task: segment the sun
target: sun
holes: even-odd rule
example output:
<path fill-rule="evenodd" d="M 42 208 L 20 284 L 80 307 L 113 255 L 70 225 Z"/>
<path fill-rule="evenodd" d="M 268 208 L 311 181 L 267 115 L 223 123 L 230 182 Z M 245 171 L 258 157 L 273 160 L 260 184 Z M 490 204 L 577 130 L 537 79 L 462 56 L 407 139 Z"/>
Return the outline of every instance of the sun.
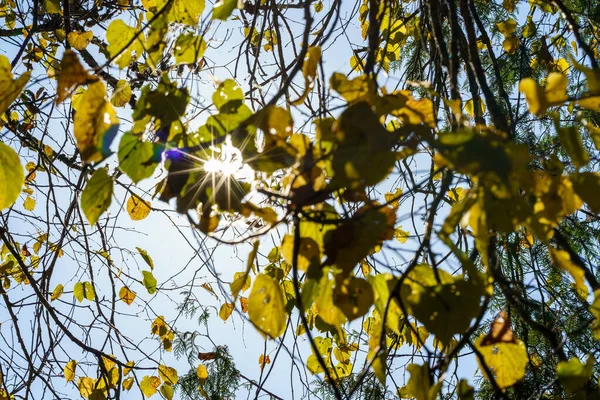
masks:
<path fill-rule="evenodd" d="M 202 168 L 206 173 L 213 174 L 219 174 L 227 177 L 231 177 L 239 179 L 247 178 L 249 173 L 251 171 L 250 167 L 243 162 L 242 156 L 240 150 L 233 146 L 229 138 L 228 137 L 219 150 L 215 150 L 212 156 L 203 162 Z"/>

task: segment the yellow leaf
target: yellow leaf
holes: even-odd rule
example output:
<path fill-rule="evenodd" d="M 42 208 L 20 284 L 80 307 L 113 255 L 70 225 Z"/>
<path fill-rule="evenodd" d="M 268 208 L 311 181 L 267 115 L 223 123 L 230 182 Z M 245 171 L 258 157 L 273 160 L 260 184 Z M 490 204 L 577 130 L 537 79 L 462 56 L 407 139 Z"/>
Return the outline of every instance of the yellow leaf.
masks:
<path fill-rule="evenodd" d="M 435 384 L 432 384 L 428 364 L 421 365 L 415 364 L 411 364 L 406 368 L 410 374 L 410 378 L 406 386 L 402 388 L 402 394 L 405 394 L 417 400 L 433 400 L 438 398 L 438 394 L 442 386 L 443 380 Z"/>
<path fill-rule="evenodd" d="M 465 104 L 465 112 L 469 115 L 473 117 L 475 116 L 475 112 L 474 101 L 473 99 L 469 99 Z M 486 109 L 485 103 L 480 99 L 478 100 L 480 111 L 479 115 L 483 115 L 485 113 Z"/>
<path fill-rule="evenodd" d="M 600 112 L 600 96 L 589 96 L 591 97 L 587 97 L 581 98 L 578 102 L 579 106 L 583 107 L 584 108 L 598 112 Z"/>
<path fill-rule="evenodd" d="M 120 289 L 119 294 L 119 298 L 128 305 L 131 305 L 133 301 L 134 301 L 136 297 L 136 293 L 132 291 L 126 286 L 125 286 Z"/>
<path fill-rule="evenodd" d="M 123 389 L 127 391 L 129 391 L 132 387 L 134 382 L 134 378 L 132 377 L 128 377 L 130 378 L 126 378 L 122 383 Z"/>
<path fill-rule="evenodd" d="M 520 44 L 520 40 L 518 37 L 514 36 L 510 36 L 505 39 L 502 44 L 503 48 L 507 53 L 511 54 L 515 52 L 518 48 Z"/>
<path fill-rule="evenodd" d="M 483 346 L 480 343 L 485 336 L 484 334 L 475 341 L 475 345 L 481 354 L 485 363 L 494 374 L 497 385 L 502 389 L 508 388 L 518 382 L 524 377 L 527 364 L 529 361 L 525 345 L 520 339 L 515 339 L 516 343 L 505 342 Z M 481 360 L 477 360 L 481 365 Z"/>
<path fill-rule="evenodd" d="M 583 299 L 587 299 L 588 293 L 588 289 L 585 283 L 584 274 L 584 270 L 575 264 L 571 259 L 569 253 L 563 250 L 558 250 L 549 248 L 549 250 L 553 263 L 558 267 L 568 272 L 572 276 L 575 281 L 575 285 L 578 293 Z"/>
<path fill-rule="evenodd" d="M 205 0 L 199 0 L 193 1 L 185 0 L 171 0 L 168 12 L 168 18 L 170 22 L 181 23 L 181 24 L 193 26 L 197 24 L 205 6 Z M 154 0 L 158 11 L 169 4 L 167 0 Z"/>
<path fill-rule="evenodd" d="M 84 50 L 88 45 L 91 41 L 93 37 L 93 33 L 90 31 L 83 32 L 70 32 L 67 37 L 67 40 L 70 46 L 78 50 Z"/>
<path fill-rule="evenodd" d="M 524 93 L 529 105 L 529 110 L 534 114 L 538 116 L 542 115 L 550 107 L 563 104 L 568 98 L 566 91 L 568 83 L 568 79 L 564 74 L 554 72 L 549 74 L 547 81 L 547 86 L 545 91 L 540 87 L 536 81 L 531 78 L 522 79 L 519 85 L 519 90 Z"/>
<path fill-rule="evenodd" d="M 407 231 L 401 230 L 402 226 L 397 227 L 394 232 L 394 238 L 395 236 L 396 240 L 402 244 L 406 243 L 409 237 L 410 237 L 410 233 Z"/>
<path fill-rule="evenodd" d="M 70 382 L 74 380 L 75 376 L 75 372 L 77 364 L 78 363 L 74 360 L 70 360 L 66 365 L 64 369 L 64 375 L 67 382 Z"/>
<path fill-rule="evenodd" d="M 159 365 L 158 369 L 159 375 L 165 383 L 169 383 L 169 384 L 173 385 L 177 384 L 178 380 L 178 374 L 176 369 L 174 368 L 163 365 Z"/>
<path fill-rule="evenodd" d="M 449 198 L 454 201 L 457 202 L 463 199 L 465 195 L 464 189 L 460 187 L 456 187 L 456 188 L 449 190 L 448 195 Z"/>
<path fill-rule="evenodd" d="M 140 38 L 141 33 L 137 32 L 135 28 L 130 27 L 121 20 L 114 20 L 109 25 L 106 32 L 106 38 L 109 43 L 107 49 L 111 57 L 116 57 L 114 61 L 121 69 L 125 68 L 133 61 L 135 61 L 142 55 L 144 48 Z"/>
<path fill-rule="evenodd" d="M 594 357 L 590 353 L 584 365 L 578 358 L 572 358 L 568 361 L 563 361 L 559 362 L 556 368 L 559 381 L 568 394 L 571 394 L 570 398 L 588 398 L 585 392 L 581 393 L 584 396 L 577 396 L 577 393 L 583 389 L 588 383 L 593 373 L 595 361 Z"/>
<path fill-rule="evenodd" d="M 51 301 L 53 301 L 59 298 L 62 294 L 64 290 L 64 288 L 62 284 L 58 284 L 53 291 L 51 295 Z"/>
<path fill-rule="evenodd" d="M 18 154 L 10 147 L 0 141 L 0 210 L 10 207 L 17 199 L 21 192 L 25 178 L 24 170 L 20 162 Z M 2 93 L 1 88 L 0 93 Z"/>
<path fill-rule="evenodd" d="M 71 96 L 78 87 L 98 80 L 98 78 L 88 73 L 81 64 L 76 54 L 71 50 L 66 50 L 60 63 L 57 75 L 57 93 L 56 104 L 59 104 Z"/>
<path fill-rule="evenodd" d="M 36 200 L 33 198 L 29 196 L 27 196 L 24 202 L 23 206 L 25 210 L 29 211 L 33 211 L 36 205 Z"/>
<path fill-rule="evenodd" d="M 173 53 L 175 57 L 176 64 L 193 64 L 202 58 L 206 49 L 207 45 L 203 38 L 189 33 L 187 34 L 183 34 L 178 37 L 176 41 Z"/>
<path fill-rule="evenodd" d="M 224 303 L 221 307 L 219 313 L 219 317 L 224 321 L 226 321 L 231 315 L 234 309 L 234 305 L 230 303 Z"/>
<path fill-rule="evenodd" d="M 19 96 L 29 80 L 31 73 L 30 71 L 25 72 L 17 79 L 13 81 L 11 72 L 12 68 L 9 60 L 4 56 L 0 55 L 0 94 L 0 115 L 2 115 L 9 107 L 15 99 Z M 0 127 L 2 124 L 0 121 Z M 2 209 L 1 205 L 0 209 Z"/>
<path fill-rule="evenodd" d="M 317 72 L 318 64 L 321 57 L 321 48 L 317 46 L 313 46 L 308 48 L 304 61 L 302 69 L 303 74 L 305 82 L 305 86 L 304 91 L 300 98 L 292 102 L 293 105 L 298 105 L 302 104 L 308 95 L 314 84 L 314 80 L 316 76 Z"/>
<path fill-rule="evenodd" d="M 174 389 L 172 385 L 168 383 L 164 383 L 160 388 L 160 393 L 168 400 L 172 400 L 174 396 Z"/>
<path fill-rule="evenodd" d="M 86 377 L 80 377 L 78 381 L 78 385 L 77 385 L 80 393 L 82 397 L 87 398 L 91 395 L 94 390 L 94 381 L 92 378 Z"/>
<path fill-rule="evenodd" d="M 369 310 L 373 304 L 374 300 L 374 294 L 370 284 L 365 279 L 353 277 L 342 280 L 338 279 L 333 294 L 334 303 L 350 321 L 365 315 Z"/>
<path fill-rule="evenodd" d="M 261 354 L 258 361 L 259 364 L 261 369 L 263 369 L 266 364 L 270 364 L 271 362 L 269 355 L 267 355 Z"/>
<path fill-rule="evenodd" d="M 125 376 L 129 374 L 133 368 L 134 367 L 134 363 L 133 361 L 129 361 L 126 363 L 126 367 L 124 367 L 123 372 L 123 373 Z"/>
<path fill-rule="evenodd" d="M 91 301 L 95 298 L 95 292 L 93 287 L 90 282 L 86 281 L 87 282 L 77 282 L 74 286 L 73 292 L 75 298 L 79 301 L 77 302 L 82 302 L 84 298 Z"/>
<path fill-rule="evenodd" d="M 149 398 L 154 395 L 157 391 L 159 386 L 161 385 L 161 381 L 159 377 L 155 376 L 144 376 L 140 384 L 140 388 L 143 393 L 145 397 Z"/>
<path fill-rule="evenodd" d="M 133 221 L 137 221 L 145 219 L 149 214 L 151 210 L 151 203 L 140 198 L 132 194 L 129 198 L 127 202 L 127 211 L 130 217 Z"/>
<path fill-rule="evenodd" d="M 119 120 L 113 107 L 105 98 L 106 94 L 106 90 L 104 84 L 99 81 L 89 85 L 87 92 L 82 95 L 74 121 L 74 135 L 83 161 L 90 162 L 100 161 L 110 154 L 110 145 L 115 136 L 118 131 L 119 124 Z"/>
<path fill-rule="evenodd" d="M 287 315 L 284 308 L 286 304 L 281 286 L 270 276 L 265 274 L 261 274 L 256 277 L 248 302 L 248 313 L 250 320 L 261 333 L 274 339 L 281 335 L 285 329 L 287 319 Z"/>
<path fill-rule="evenodd" d="M 204 383 L 208 377 L 208 372 L 206 367 L 202 364 L 198 365 L 198 366 L 196 371 L 198 379 L 199 379 L 201 384 L 205 384 Z"/>
<path fill-rule="evenodd" d="M 506 37 L 510 36 L 516 31 L 517 25 L 516 21 L 511 18 L 507 20 L 502 22 L 496 23 L 499 32 L 503 34 Z"/>
<path fill-rule="evenodd" d="M 111 103 L 116 107 L 122 107 L 126 105 L 130 100 L 132 95 L 132 91 L 129 83 L 125 80 L 119 80 L 117 83 L 115 88 L 111 97 Z"/>

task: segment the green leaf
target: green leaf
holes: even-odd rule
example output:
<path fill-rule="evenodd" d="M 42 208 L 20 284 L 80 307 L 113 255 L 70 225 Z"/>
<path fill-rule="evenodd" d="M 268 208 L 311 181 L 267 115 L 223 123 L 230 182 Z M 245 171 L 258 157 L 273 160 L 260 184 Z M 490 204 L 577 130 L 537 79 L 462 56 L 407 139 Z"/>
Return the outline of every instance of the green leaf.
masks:
<path fill-rule="evenodd" d="M 106 168 L 101 168 L 96 170 L 88 182 L 81 195 L 81 208 L 88 221 L 92 226 L 96 224 L 101 214 L 107 210 L 111 203 L 114 183 L 112 179 L 108 174 Z"/>
<path fill-rule="evenodd" d="M 152 272 L 143 270 L 145 271 L 142 271 L 143 276 L 143 280 L 142 282 L 143 284 L 146 288 L 149 294 L 154 294 L 156 291 L 157 281 L 153 275 Z"/>
<path fill-rule="evenodd" d="M 154 123 L 157 130 L 165 129 L 168 130 L 173 122 L 178 121 L 180 117 L 184 114 L 190 98 L 187 88 L 178 88 L 176 82 L 172 82 L 166 73 L 164 73 L 158 85 L 155 89 L 150 85 L 146 85 L 143 89 L 132 116 L 134 120 L 138 121 L 147 116 L 157 119 Z M 168 103 L 168 107 L 164 106 Z"/>
<path fill-rule="evenodd" d="M 480 344 L 485 336 L 484 334 L 475 341 L 475 345 L 481 354 L 485 363 L 493 372 L 497 385 L 502 389 L 508 388 L 523 379 L 529 359 L 525 345 L 521 340 L 515 339 L 515 343 L 509 342 L 502 342 L 483 346 Z M 482 362 L 478 359 L 479 365 Z"/>
<path fill-rule="evenodd" d="M 219 0 L 214 6 L 212 16 L 213 19 L 221 20 L 226 21 L 232 13 L 238 6 L 238 0 Z"/>
<path fill-rule="evenodd" d="M 154 151 L 158 148 L 152 143 L 143 141 L 142 137 L 131 132 L 126 132 L 122 137 L 119 146 L 118 152 L 119 168 L 135 183 L 152 176 L 158 164 L 155 160 L 158 158 Z"/>
<path fill-rule="evenodd" d="M 196 36 L 190 33 L 186 34 L 181 34 L 176 41 L 173 53 L 175 57 L 176 64 L 192 64 L 196 62 L 201 58 L 202 58 L 207 46 L 202 37 Z"/>
<path fill-rule="evenodd" d="M 259 274 L 255 279 L 248 301 L 248 313 L 250 320 L 261 333 L 274 339 L 280 336 L 285 329 L 287 318 L 285 311 L 285 300 L 282 288 L 275 280 L 268 275 L 264 274 Z"/>
<path fill-rule="evenodd" d="M 74 296 L 80 303 L 85 299 L 92 301 L 95 297 L 95 291 L 91 283 L 86 281 L 87 282 L 77 282 L 74 287 Z"/>
<path fill-rule="evenodd" d="M 154 268 L 154 263 L 152 259 L 147 252 L 139 247 L 136 247 L 136 248 L 141 256 L 148 266 L 153 270 Z"/>
<path fill-rule="evenodd" d="M 21 164 L 18 154 L 10 147 L 0 141 L 0 211 L 13 205 L 18 198 L 21 192 L 25 178 L 24 169 Z"/>
<path fill-rule="evenodd" d="M 220 84 L 217 88 L 212 97 L 213 102 L 216 108 L 221 111 L 227 103 L 234 101 L 244 101 L 244 93 L 240 86 L 232 79 L 227 79 Z"/>
<path fill-rule="evenodd" d="M 170 22 L 180 23 L 186 25 L 194 26 L 198 24 L 201 15 L 205 6 L 205 0 L 198 0 L 194 1 L 184 0 L 171 0 L 167 13 L 167 17 Z M 167 0 L 155 0 L 157 10 L 161 10 L 162 8 L 167 6 L 168 2 Z"/>
<path fill-rule="evenodd" d="M 123 20 L 114 20 L 109 25 L 106 32 L 106 38 L 108 42 L 108 45 L 107 49 L 110 57 L 116 57 L 114 61 L 121 69 L 125 68 L 133 61 L 135 61 L 143 54 L 144 48 L 142 41 L 143 35 L 140 31 L 139 34 L 136 29 L 127 25 Z M 131 45 L 127 45 L 131 42 Z"/>

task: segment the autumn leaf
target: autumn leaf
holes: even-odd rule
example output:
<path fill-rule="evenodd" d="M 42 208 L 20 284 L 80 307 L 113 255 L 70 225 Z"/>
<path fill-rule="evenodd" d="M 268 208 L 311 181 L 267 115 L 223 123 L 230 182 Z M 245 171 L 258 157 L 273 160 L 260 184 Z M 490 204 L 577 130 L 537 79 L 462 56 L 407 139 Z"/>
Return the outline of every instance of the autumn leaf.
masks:
<path fill-rule="evenodd" d="M 285 302 L 282 288 L 273 278 L 265 274 L 259 274 L 255 279 L 248 301 L 248 313 L 250 320 L 261 333 L 274 339 L 280 336 L 285 329 L 287 318 L 285 311 Z"/>
<path fill-rule="evenodd" d="M 127 201 L 127 211 L 130 217 L 134 221 L 139 221 L 144 219 L 150 214 L 151 208 L 151 203 L 140 198 L 132 194 Z"/>
<path fill-rule="evenodd" d="M 74 119 L 74 135 L 83 160 L 87 162 L 93 162 L 102 160 L 110 154 L 110 145 L 118 130 L 119 124 L 119 120 L 113 107 L 105 98 L 106 94 L 106 90 L 104 85 L 100 80 L 89 85 L 87 91 L 84 92 L 78 105 L 78 110 Z"/>
<path fill-rule="evenodd" d="M 66 365 L 64 369 L 64 374 L 66 382 L 70 382 L 74 380 L 75 376 L 75 372 L 77 364 L 78 363 L 74 360 L 70 360 Z"/>
<path fill-rule="evenodd" d="M 13 149 L 2 142 L 0 142 L 0 210 L 10 207 L 14 204 L 21 192 L 25 178 L 24 171 L 17 154 Z M 0 60 L 0 68 L 1 66 L 1 58 Z"/>
<path fill-rule="evenodd" d="M 60 63 L 57 75 L 57 93 L 56 104 L 60 104 L 74 93 L 76 89 L 82 85 L 95 82 L 98 78 L 88 73 L 81 64 L 76 54 L 71 50 L 66 50 Z"/>
<path fill-rule="evenodd" d="M 136 297 L 136 296 L 135 292 L 131 291 L 127 286 L 123 286 L 119 291 L 119 299 L 121 300 L 128 305 L 132 304 Z"/>

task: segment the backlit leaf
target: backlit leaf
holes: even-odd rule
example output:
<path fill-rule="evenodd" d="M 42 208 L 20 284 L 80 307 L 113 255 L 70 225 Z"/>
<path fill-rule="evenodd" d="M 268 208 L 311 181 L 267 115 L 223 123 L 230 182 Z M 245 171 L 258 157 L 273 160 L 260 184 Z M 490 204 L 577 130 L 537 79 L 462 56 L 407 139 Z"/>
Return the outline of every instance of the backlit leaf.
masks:
<path fill-rule="evenodd" d="M 220 0 L 215 3 L 213 10 L 212 17 L 214 19 L 226 21 L 236 8 L 240 4 L 238 0 Z"/>
<path fill-rule="evenodd" d="M 196 62 L 202 58 L 206 49 L 207 45 L 203 38 L 189 33 L 187 34 L 183 34 L 178 37 L 175 44 L 174 53 L 176 64 L 191 64 Z"/>
<path fill-rule="evenodd" d="M 230 303 L 224 303 L 221 307 L 219 311 L 219 317 L 224 321 L 226 321 L 231 315 L 234 309 L 234 305 Z"/>
<path fill-rule="evenodd" d="M 143 280 L 142 282 L 144 286 L 147 290 L 149 294 L 154 294 L 156 291 L 157 281 L 153 275 L 152 272 L 143 270 L 145 271 L 142 271 L 143 276 Z"/>
<path fill-rule="evenodd" d="M 151 203 L 140 198 L 132 194 L 127 201 L 127 211 L 129 215 L 132 220 L 137 221 L 145 219 L 150 213 L 151 209 Z"/>
<path fill-rule="evenodd" d="M 108 174 L 106 168 L 100 168 L 94 172 L 84 189 L 81 196 L 81 208 L 91 226 L 95 225 L 99 218 L 108 208 L 112 200 L 113 188 L 114 184 L 112 178 Z"/>
<path fill-rule="evenodd" d="M 75 372 L 77 364 L 78 363 L 74 360 L 70 360 L 66 365 L 64 369 L 64 374 L 66 382 L 70 382 L 74 380 L 75 376 Z"/>
<path fill-rule="evenodd" d="M 87 90 L 83 95 L 78 105 L 78 109 L 74 119 L 74 133 L 83 161 L 90 162 L 100 161 L 110 154 L 110 145 L 118 130 L 119 124 L 119 120 L 113 107 L 106 99 L 106 90 L 104 85 L 100 80 L 89 85 Z"/>
<path fill-rule="evenodd" d="M 177 384 L 178 380 L 178 374 L 176 369 L 171 367 L 166 366 L 161 364 L 158 368 L 159 375 L 164 382 L 173 385 Z"/>
<path fill-rule="evenodd" d="M 0 115 L 4 114 L 4 113 L 18 96 L 20 95 L 30 78 L 31 72 L 29 71 L 22 74 L 18 79 L 14 80 L 12 78 L 12 68 L 9 60 L 4 56 L 0 54 L 0 93 L 3 93 L 0 97 Z M 0 126 L 3 124 L 0 120 Z M 0 210 L 4 207 L 0 206 Z"/>
<path fill-rule="evenodd" d="M 126 132 L 122 137 L 119 146 L 118 152 L 119 168 L 135 183 L 152 176 L 158 164 L 155 155 L 155 148 L 154 144 L 143 140 L 141 136 L 134 134 L 130 132 Z"/>
<path fill-rule="evenodd" d="M 84 50 L 88 46 L 91 41 L 93 37 L 93 31 L 86 31 L 80 32 L 70 32 L 67 37 L 68 42 L 70 46 L 78 50 Z"/>
<path fill-rule="evenodd" d="M 18 155 L 12 148 L 0 141 L 0 211 L 13 205 L 19 196 L 25 179 L 25 174 Z"/>
<path fill-rule="evenodd" d="M 154 395 L 157 391 L 159 386 L 161 385 L 161 381 L 159 377 L 155 376 L 144 376 L 140 383 L 140 388 L 145 397 L 149 398 Z"/>
<path fill-rule="evenodd" d="M 63 295 L 64 288 L 62 284 L 58 284 L 53 291 L 51 295 L 51 301 L 53 301 L 61 297 L 62 293 Z"/>
<path fill-rule="evenodd" d="M 87 281 L 83 282 L 77 282 L 74 286 L 74 296 L 80 303 L 85 299 L 92 301 L 95 297 L 95 291 L 91 283 Z"/>
<path fill-rule="evenodd" d="M 303 64 L 302 71 L 304 77 L 305 83 L 304 90 L 300 98 L 292 102 L 293 105 L 297 105 L 302 104 L 307 97 L 314 84 L 314 82 L 317 72 L 318 64 L 320 60 L 321 56 L 321 48 L 317 46 L 313 46 L 308 48 Z"/>
<path fill-rule="evenodd" d="M 483 336 L 475 340 L 475 345 L 481 354 L 486 364 L 493 373 L 497 384 L 502 389 L 508 388 L 523 379 L 527 365 L 529 361 L 525 345 L 521 340 L 516 339 L 515 343 L 504 342 L 485 346 L 481 345 Z"/>
<path fill-rule="evenodd" d="M 63 101 L 71 96 L 78 87 L 98 80 L 98 78 L 88 73 L 81 64 L 76 54 L 71 50 L 66 50 L 60 63 L 57 78 L 57 93 L 56 104 L 59 104 Z"/>
<path fill-rule="evenodd" d="M 127 286 L 124 286 L 120 289 L 119 294 L 119 299 L 126 303 L 127 305 L 131 305 L 135 299 L 137 297 L 136 296 L 135 292 L 131 291 Z"/>
<path fill-rule="evenodd" d="M 111 57 L 116 57 L 114 62 L 122 69 L 128 66 L 133 61 L 135 61 L 142 55 L 144 48 L 139 35 L 135 28 L 130 27 L 121 20 L 113 20 L 108 26 L 106 33 L 106 38 L 108 42 L 108 46 L 107 49 Z"/>
<path fill-rule="evenodd" d="M 121 80 L 118 81 L 111 97 L 111 103 L 116 107 L 122 107 L 126 105 L 130 100 L 132 95 L 132 91 L 129 83 L 125 80 Z"/>
<path fill-rule="evenodd" d="M 151 269 L 154 269 L 154 263 L 152 259 L 148 253 L 143 249 L 139 248 L 141 247 L 136 247 L 137 250 L 142 257 L 142 258 Z"/>
<path fill-rule="evenodd" d="M 248 313 L 250 320 L 261 333 L 274 339 L 280 336 L 285 329 L 287 318 L 285 311 L 285 301 L 282 288 L 273 278 L 265 274 L 259 274 L 255 279 L 248 301 Z"/>
<path fill-rule="evenodd" d="M 578 358 L 572 358 L 568 361 L 562 361 L 558 363 L 557 368 L 558 379 L 569 394 L 575 393 L 585 387 L 591 377 L 592 377 L 595 360 L 593 356 L 589 355 L 584 365 Z M 585 394 L 583 398 L 586 398 Z"/>

